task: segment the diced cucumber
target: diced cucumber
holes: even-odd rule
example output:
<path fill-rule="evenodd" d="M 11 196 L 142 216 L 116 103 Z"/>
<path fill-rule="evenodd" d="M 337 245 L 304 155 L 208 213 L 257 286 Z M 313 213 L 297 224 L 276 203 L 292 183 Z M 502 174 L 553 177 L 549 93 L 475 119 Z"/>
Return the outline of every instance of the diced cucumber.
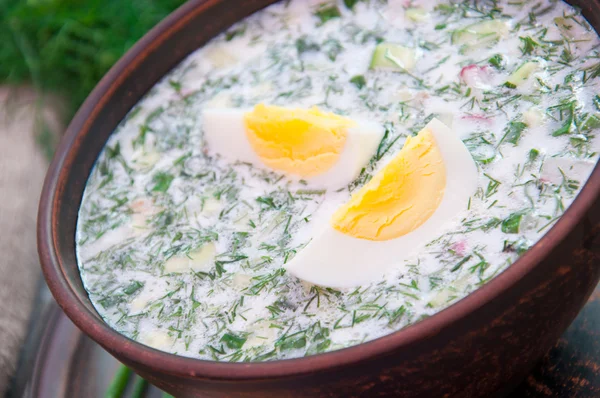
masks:
<path fill-rule="evenodd" d="M 589 116 L 588 117 L 585 121 L 582 127 L 585 130 L 590 130 L 595 129 L 600 127 L 600 114 L 596 113 Z"/>
<path fill-rule="evenodd" d="M 536 127 L 540 126 L 543 122 L 544 118 L 544 113 L 540 110 L 534 107 L 532 107 L 523 113 L 523 120 L 525 124 L 529 127 Z"/>
<path fill-rule="evenodd" d="M 562 34 L 569 38 L 573 38 L 575 36 L 572 36 L 576 33 L 575 26 L 575 22 L 569 19 L 562 17 L 555 17 L 554 21 L 556 25 Z"/>
<path fill-rule="evenodd" d="M 454 31 L 451 38 L 452 44 L 464 46 L 461 51 L 471 50 L 489 44 L 498 40 L 503 36 L 507 34 L 509 30 L 509 26 L 504 20 L 489 20 L 470 25 L 462 29 Z"/>
<path fill-rule="evenodd" d="M 450 301 L 457 295 L 456 292 L 447 288 L 444 288 L 437 293 L 431 300 L 427 305 L 431 308 L 438 308 L 446 304 Z"/>
<path fill-rule="evenodd" d="M 579 18 L 575 16 L 566 16 L 554 18 L 554 22 L 560 33 L 565 39 L 570 40 L 575 39 L 580 42 L 591 40 L 596 34 L 583 18 Z"/>
<path fill-rule="evenodd" d="M 429 13 L 425 10 L 421 8 L 410 8 L 406 10 L 405 15 L 407 18 L 415 22 L 421 22 L 427 20 L 429 17 Z"/>
<path fill-rule="evenodd" d="M 511 88 L 516 88 L 524 82 L 539 68 L 539 64 L 536 62 L 527 62 L 522 65 L 514 72 L 513 72 L 505 83 L 505 86 Z"/>
<path fill-rule="evenodd" d="M 370 69 L 408 70 L 413 69 L 416 63 L 416 55 L 414 49 L 391 43 L 385 43 L 385 42 L 377 45 L 373 53 L 372 60 L 371 59 Z"/>

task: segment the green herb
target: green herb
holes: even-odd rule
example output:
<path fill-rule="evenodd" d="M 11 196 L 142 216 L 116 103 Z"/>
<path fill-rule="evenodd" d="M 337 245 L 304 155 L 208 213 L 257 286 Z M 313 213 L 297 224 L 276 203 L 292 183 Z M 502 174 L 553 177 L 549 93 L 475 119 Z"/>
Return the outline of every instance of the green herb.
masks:
<path fill-rule="evenodd" d="M 352 314 L 352 320 L 351 325 L 352 327 L 357 324 L 359 324 L 368 319 L 372 317 L 371 316 L 370 314 L 366 314 L 358 315 L 356 309 Z"/>
<path fill-rule="evenodd" d="M 344 4 L 348 9 L 353 10 L 355 5 L 362 0 L 343 0 Z"/>
<path fill-rule="evenodd" d="M 324 4 L 315 12 L 315 16 L 319 18 L 321 25 L 332 19 L 339 18 L 341 17 L 341 13 L 339 9 L 336 5 L 330 5 Z"/>
<path fill-rule="evenodd" d="M 226 32 L 225 37 L 225 41 L 230 41 L 237 37 L 243 36 L 245 34 L 246 30 L 246 26 L 242 24 L 242 26 L 235 28 L 237 29 L 232 29 Z"/>
<path fill-rule="evenodd" d="M 520 224 L 523 216 L 523 212 L 517 212 L 510 215 L 506 219 L 502 221 L 501 228 L 502 232 L 509 234 L 515 234 L 519 233 Z"/>
<path fill-rule="evenodd" d="M 400 306 L 400 307 L 389 313 L 388 314 L 388 325 L 391 326 L 398 323 L 401 318 L 406 314 L 406 310 L 405 306 Z"/>
<path fill-rule="evenodd" d="M 350 82 L 355 85 L 358 89 L 362 89 L 366 84 L 366 81 L 363 75 L 356 75 L 350 79 Z"/>
<path fill-rule="evenodd" d="M 504 68 L 503 66 L 504 60 L 501 54 L 496 54 L 489 59 L 488 62 L 497 69 L 500 70 Z"/>
<path fill-rule="evenodd" d="M 496 146 L 492 144 L 493 137 L 481 133 L 472 136 L 468 138 L 463 141 L 465 145 L 469 150 L 473 158 L 478 162 L 485 164 L 489 164 L 496 158 L 497 154 L 497 150 Z"/>
<path fill-rule="evenodd" d="M 473 232 L 471 231 L 481 230 L 485 232 L 495 228 L 500 225 L 502 221 L 496 217 L 491 217 L 493 218 L 486 219 L 483 223 L 481 218 L 471 220 L 467 220 L 463 221 L 463 225 L 467 228 L 466 230 L 461 232 L 462 233 Z"/>
<path fill-rule="evenodd" d="M 378 146 L 376 154 L 373 160 L 378 162 L 390 149 L 397 141 L 400 137 L 399 135 L 391 139 L 390 140 L 390 136 L 393 132 L 393 125 L 386 125 L 384 135 L 381 140 Z"/>
<path fill-rule="evenodd" d="M 525 239 L 520 239 L 515 241 L 511 241 L 505 240 L 503 246 L 503 252 L 508 252 L 506 253 L 514 252 L 518 254 L 519 256 L 523 254 L 529 249 L 530 245 Z"/>
<path fill-rule="evenodd" d="M 584 83 L 586 83 L 590 80 L 596 78 L 600 75 L 600 63 L 598 63 L 594 65 L 587 68 L 584 72 L 585 72 Z"/>
<path fill-rule="evenodd" d="M 307 350 L 307 354 L 311 355 L 314 354 L 324 352 L 328 350 L 331 345 L 331 340 L 329 339 L 325 339 L 327 340 L 317 342 L 317 343 L 313 345 Z"/>
<path fill-rule="evenodd" d="M 328 39 L 323 43 L 322 48 L 323 51 L 328 57 L 331 61 L 336 61 L 337 57 L 343 50 L 344 49 L 339 40 L 333 39 Z"/>
<path fill-rule="evenodd" d="M 417 281 L 413 280 L 412 279 L 411 284 L 400 283 L 400 285 L 406 287 L 416 290 L 421 290 L 418 287 Z"/>
<path fill-rule="evenodd" d="M 535 41 L 529 36 L 525 37 L 519 37 L 522 43 L 521 51 L 524 55 L 528 55 L 533 53 L 536 48 L 540 46 L 540 44 Z"/>
<path fill-rule="evenodd" d="M 568 193 L 572 195 L 573 194 L 575 190 L 579 189 L 580 185 L 579 181 L 568 178 L 564 172 L 561 168 L 558 168 L 559 171 L 562 177 L 560 188 L 565 190 Z"/>
<path fill-rule="evenodd" d="M 281 339 L 274 345 L 282 351 L 286 351 L 294 349 L 299 349 L 305 347 L 307 342 L 305 336 L 298 337 L 294 335 L 283 338 Z"/>
<path fill-rule="evenodd" d="M 296 193 L 298 195 L 323 195 L 328 191 L 324 190 L 314 190 L 300 189 L 302 190 L 297 190 Z"/>
<path fill-rule="evenodd" d="M 152 181 L 154 185 L 152 189 L 153 192 L 160 192 L 164 193 L 168 190 L 171 184 L 174 179 L 174 176 L 168 173 L 164 172 L 159 172 L 153 176 Z"/>
<path fill-rule="evenodd" d="M 266 206 L 266 207 L 274 209 L 278 209 L 280 207 L 273 201 L 275 200 L 271 197 L 257 197 L 256 200 L 259 203 Z"/>
<path fill-rule="evenodd" d="M 138 131 L 139 131 L 138 135 L 132 142 L 132 144 L 133 148 L 142 147 L 144 146 L 146 138 L 147 133 L 152 130 L 146 125 L 140 125 Z"/>
<path fill-rule="evenodd" d="M 114 147 L 107 146 L 105 151 L 107 159 L 114 159 L 120 156 L 121 154 L 120 148 L 120 144 L 121 143 L 117 142 Z"/>
<path fill-rule="evenodd" d="M 141 282 L 137 281 L 132 281 L 123 291 L 125 294 L 130 295 L 134 294 L 135 293 L 143 287 L 145 285 Z"/>
<path fill-rule="evenodd" d="M 102 307 L 106 309 L 109 308 L 113 307 L 118 304 L 122 302 L 123 302 L 123 298 L 121 296 L 117 295 L 110 295 L 98 300 L 98 301 Z"/>
<path fill-rule="evenodd" d="M 600 111 L 600 96 L 598 95 L 596 95 L 593 99 L 594 106 L 595 106 L 598 111 Z"/>
<path fill-rule="evenodd" d="M 181 92 L 182 86 L 181 82 L 180 82 L 173 80 L 170 79 L 168 82 L 171 87 L 176 91 L 179 93 Z"/>
<path fill-rule="evenodd" d="M 563 64 L 569 65 L 571 62 L 575 60 L 575 58 L 570 49 L 567 43 L 567 46 L 564 47 L 562 52 L 561 53 L 560 60 L 561 60 Z"/>
<path fill-rule="evenodd" d="M 570 134 L 575 127 L 574 124 L 575 111 L 576 105 L 576 101 L 573 101 L 568 104 L 567 112 L 567 116 L 563 122 L 562 126 L 558 129 L 553 132 L 552 136 L 556 137 L 561 135 Z"/>
<path fill-rule="evenodd" d="M 488 198 L 493 195 L 497 192 L 499 187 L 501 184 L 501 182 L 495 179 L 488 175 L 488 174 L 484 173 L 484 176 L 488 178 L 490 180 L 486 189 L 485 193 L 485 197 Z"/>
<path fill-rule="evenodd" d="M 252 281 L 257 282 L 248 288 L 249 291 L 254 295 L 258 294 L 270 284 L 275 284 L 278 278 L 285 274 L 285 269 L 281 268 L 271 272 L 273 273 L 257 276 L 252 278 Z"/>
<path fill-rule="evenodd" d="M 320 46 L 316 43 L 310 40 L 305 36 L 298 38 L 295 43 L 295 44 L 298 54 L 302 54 L 306 52 L 316 51 L 320 51 Z"/>
<path fill-rule="evenodd" d="M 482 255 L 476 252 L 475 251 L 475 255 L 479 258 L 479 262 L 473 266 L 469 268 L 470 273 L 474 273 L 477 271 L 480 276 L 482 275 L 489 266 L 490 264 L 486 261 Z"/>
<path fill-rule="evenodd" d="M 472 256 L 470 254 L 462 259 L 449 271 L 454 272 L 455 272 L 461 268 L 462 268 L 462 266 L 470 260 Z"/>
<path fill-rule="evenodd" d="M 528 156 L 528 160 L 531 162 L 535 161 L 538 157 L 540 153 L 537 149 L 531 149 L 529 152 Z"/>
<path fill-rule="evenodd" d="M 446 56 L 439 61 L 433 66 L 424 72 L 424 73 L 428 73 L 438 68 L 442 65 L 446 63 L 450 58 L 450 56 Z"/>
<path fill-rule="evenodd" d="M 224 343 L 225 343 L 225 345 L 231 349 L 241 349 L 244 344 L 247 340 L 247 338 L 238 336 L 230 333 L 225 333 L 222 337 L 220 341 Z"/>
<path fill-rule="evenodd" d="M 523 132 L 527 126 L 525 123 L 518 121 L 511 121 L 508 126 L 505 130 L 505 134 L 501 139 L 500 143 L 505 142 L 505 141 L 517 146 Z"/>

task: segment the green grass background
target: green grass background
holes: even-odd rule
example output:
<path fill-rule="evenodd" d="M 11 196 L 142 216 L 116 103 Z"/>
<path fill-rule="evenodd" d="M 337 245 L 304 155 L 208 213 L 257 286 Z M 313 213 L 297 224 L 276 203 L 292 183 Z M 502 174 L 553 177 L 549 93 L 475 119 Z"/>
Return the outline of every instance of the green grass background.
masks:
<path fill-rule="evenodd" d="M 32 84 L 38 91 L 61 95 L 67 102 L 69 113 L 66 117 L 70 117 L 109 68 L 145 33 L 173 10 L 182 4 L 185 0 L 0 0 L 0 84 L 20 85 Z"/>

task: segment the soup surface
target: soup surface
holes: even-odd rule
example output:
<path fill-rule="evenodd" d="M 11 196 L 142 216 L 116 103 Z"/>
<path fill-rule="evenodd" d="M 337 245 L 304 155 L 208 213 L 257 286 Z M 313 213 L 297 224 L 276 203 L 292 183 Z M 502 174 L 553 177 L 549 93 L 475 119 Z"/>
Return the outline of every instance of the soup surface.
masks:
<path fill-rule="evenodd" d="M 304 356 L 355 345 L 394 332 L 444 309 L 498 275 L 549 230 L 577 195 L 598 160 L 600 116 L 598 36 L 577 11 L 560 1 L 418 1 L 348 0 L 333 2 L 294 0 L 275 4 L 237 24 L 188 57 L 149 92 L 114 132 L 99 158 L 86 187 L 78 221 L 77 252 L 83 282 L 96 309 L 108 324 L 123 334 L 152 347 L 185 356 L 223 361 L 260 361 Z M 442 158 L 447 196 L 453 194 L 449 181 L 467 177 L 450 173 L 472 157 L 476 166 L 472 194 L 457 206 L 451 220 L 428 227 L 418 247 L 406 240 L 411 234 L 398 229 L 380 236 L 349 222 L 336 211 L 371 181 L 385 181 L 380 170 L 399 155 L 408 137 L 413 137 L 402 152 L 410 165 L 411 148 L 427 139 L 420 131 L 434 118 L 450 128 L 469 151 Z M 268 118 L 285 107 L 328 126 L 335 114 L 346 118 L 339 125 L 378 126 L 381 134 L 374 146 L 355 152 L 366 159 L 349 181 L 337 177 L 318 184 L 292 177 L 283 169 L 293 163 L 273 163 L 268 167 L 235 157 L 250 136 L 233 136 L 219 153 L 208 144 L 204 120 L 211 110 L 228 110 L 224 119 L 248 118 L 235 109 L 249 109 L 264 103 Z M 328 258 L 322 271 L 330 282 L 319 285 L 299 279 L 285 267 L 310 246 L 315 259 Z M 391 254 L 375 278 L 348 282 L 344 267 L 370 270 L 377 256 L 389 249 Z M 412 204 L 424 222 L 439 204 L 427 194 Z M 403 196 L 410 198 L 425 189 L 444 196 L 443 180 L 437 192 L 428 180 L 417 180 Z M 335 228 L 365 246 L 329 240 L 323 231 Z M 359 217 L 369 217 L 381 210 L 376 199 Z M 315 105 L 325 116 L 304 112 Z M 320 281 L 319 270 L 312 270 L 310 280 Z M 348 252 L 363 260 L 353 265 Z M 397 251 L 399 247 L 414 247 L 415 251 Z"/>

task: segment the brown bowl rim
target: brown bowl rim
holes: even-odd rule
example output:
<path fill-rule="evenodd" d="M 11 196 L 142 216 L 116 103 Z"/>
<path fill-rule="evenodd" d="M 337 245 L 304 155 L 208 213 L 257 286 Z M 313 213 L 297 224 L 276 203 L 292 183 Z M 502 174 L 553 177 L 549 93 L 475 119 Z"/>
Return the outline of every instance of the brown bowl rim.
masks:
<path fill-rule="evenodd" d="M 63 272 L 62 261 L 57 251 L 55 242 L 57 230 L 55 217 L 58 207 L 57 192 L 61 184 L 62 170 L 71 148 L 81 135 L 87 134 L 91 121 L 106 104 L 112 92 L 123 81 L 123 77 L 135 71 L 146 53 L 158 47 L 181 26 L 185 25 L 190 19 L 210 6 L 213 0 L 190 0 L 172 13 L 144 36 L 128 51 L 104 77 L 86 100 L 68 127 L 48 170 L 41 196 L 38 214 L 38 248 L 42 269 L 49 287 L 59 305 L 74 323 L 86 334 L 116 355 L 131 363 L 135 363 L 162 373 L 186 378 L 201 377 L 224 380 L 243 380 L 292 376 L 318 372 L 346 366 L 407 347 L 416 342 L 441 333 L 445 328 L 498 297 L 536 267 L 543 266 L 542 262 L 552 248 L 565 239 L 568 234 L 581 221 L 600 193 L 600 163 L 597 163 L 586 184 L 563 215 L 539 241 L 508 268 L 475 291 L 443 310 L 428 318 L 385 336 L 354 346 L 330 352 L 299 358 L 247 363 L 218 362 L 191 358 L 168 353 L 151 348 L 128 338 L 114 330 L 90 311 L 70 287 Z"/>

